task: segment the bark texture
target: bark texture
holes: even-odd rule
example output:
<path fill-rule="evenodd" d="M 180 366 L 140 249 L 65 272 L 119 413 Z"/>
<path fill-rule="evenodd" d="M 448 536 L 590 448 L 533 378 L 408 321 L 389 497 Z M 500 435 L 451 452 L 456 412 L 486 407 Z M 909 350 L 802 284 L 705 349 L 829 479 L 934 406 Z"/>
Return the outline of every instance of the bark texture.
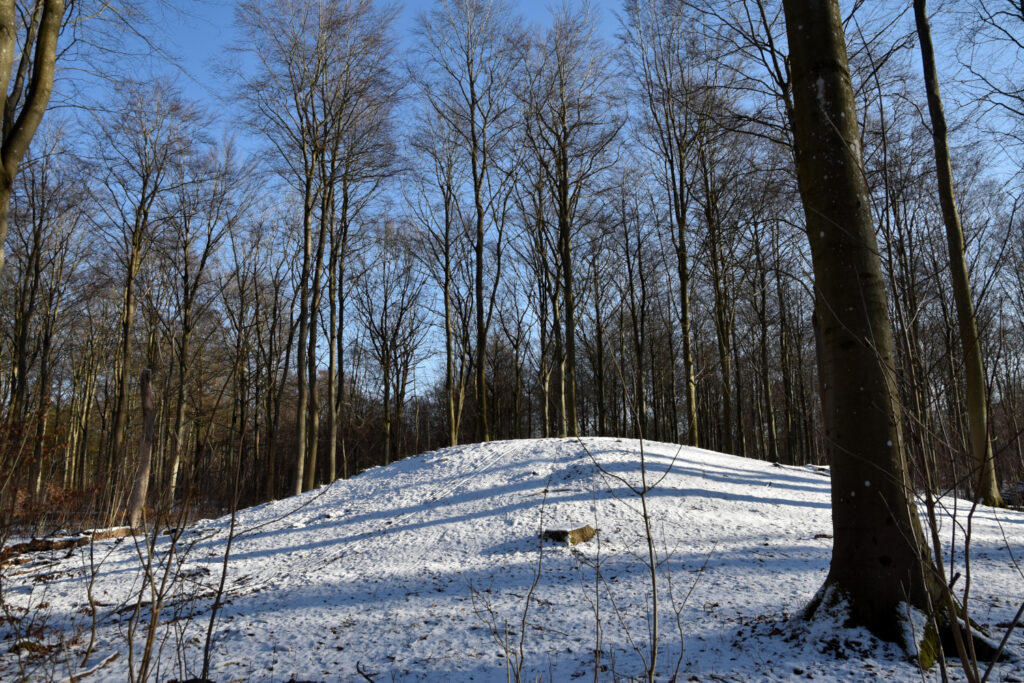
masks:
<path fill-rule="evenodd" d="M 909 492 L 898 422 L 898 406 L 892 369 L 893 345 L 883 279 L 862 166 L 856 112 L 839 6 L 837 0 L 786 0 L 785 7 L 794 87 L 796 160 L 815 277 L 815 306 L 818 325 L 818 359 L 827 447 L 831 463 L 834 542 L 829 574 L 821 593 L 808 609 L 809 616 L 823 604 L 845 603 L 851 620 L 886 640 L 900 641 L 905 634 L 901 624 L 906 602 L 927 610 L 935 590 L 928 549 Z"/>

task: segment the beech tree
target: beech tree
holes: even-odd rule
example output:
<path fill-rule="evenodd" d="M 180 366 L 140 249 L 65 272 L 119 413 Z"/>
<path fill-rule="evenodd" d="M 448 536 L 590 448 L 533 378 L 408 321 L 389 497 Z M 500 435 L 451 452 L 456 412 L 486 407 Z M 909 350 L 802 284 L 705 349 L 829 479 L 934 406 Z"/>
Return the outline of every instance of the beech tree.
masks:
<path fill-rule="evenodd" d="M 385 464 L 391 463 L 395 455 L 395 435 L 402 433 L 403 410 L 411 376 L 420 360 L 420 346 L 425 336 L 425 317 L 422 298 L 426 278 L 417 264 L 413 251 L 416 245 L 406 227 L 385 221 L 365 259 L 356 294 L 355 306 L 359 322 L 366 331 L 369 349 L 378 366 L 382 398 Z"/>
<path fill-rule="evenodd" d="M 327 264 L 328 300 L 327 340 L 328 344 L 327 430 L 328 482 L 337 478 L 337 452 L 343 403 L 345 347 L 346 280 L 354 231 L 363 219 L 368 206 L 379 197 L 387 180 L 398 171 L 397 153 L 392 133 L 392 113 L 398 96 L 399 85 L 393 71 L 394 47 L 390 28 L 396 12 L 391 8 L 379 9 L 368 0 L 346 6 L 334 30 L 343 43 L 330 67 L 330 72 L 320 93 L 328 125 L 327 147 L 320 161 L 320 224 L 327 226 L 328 252 Z M 307 488 L 313 488 L 316 474 L 315 461 L 312 457 L 307 472 Z M 344 434 L 341 434 L 342 456 L 344 460 Z M 316 376 L 311 364 L 311 386 Z"/>
<path fill-rule="evenodd" d="M 592 5 L 585 3 L 572 12 L 566 3 L 554 11 L 553 24 L 544 41 L 537 44 L 527 65 L 523 98 L 525 111 L 524 134 L 541 175 L 545 193 L 549 193 L 557 235 L 558 266 L 562 299 L 564 358 L 562 387 L 568 436 L 579 436 L 576 397 L 576 356 L 577 316 L 574 244 L 588 207 L 597 191 L 597 179 L 612 161 L 606 152 L 621 127 L 610 55 L 596 34 L 596 16 Z"/>
<path fill-rule="evenodd" d="M 434 111 L 423 113 L 416 132 L 410 140 L 415 162 L 413 177 L 415 188 L 407 199 L 414 219 L 421 227 L 425 243 L 422 255 L 427 261 L 426 268 L 439 287 L 442 306 L 442 324 L 445 342 L 445 397 L 449 446 L 458 445 L 465 397 L 470 345 L 458 322 L 465 319 L 457 302 L 467 299 L 459 276 L 470 259 L 463 208 L 460 202 L 460 187 L 465 181 L 465 169 L 459 151 L 458 137 Z"/>
<path fill-rule="evenodd" d="M 252 75 L 241 75 L 239 93 L 250 114 L 249 124 L 267 138 L 275 152 L 276 168 L 287 184 L 298 192 L 301 204 L 301 270 L 298 283 L 298 336 L 295 343 L 296 353 L 297 390 L 293 493 L 302 493 L 308 444 L 307 427 L 310 388 L 308 384 L 307 359 L 310 337 L 316 333 L 310 330 L 310 294 L 312 277 L 320 278 L 314 263 L 315 238 L 314 223 L 318 192 L 318 173 L 325 145 L 324 118 L 317 95 L 327 70 L 327 33 L 320 25 L 321 14 L 307 2 L 297 0 L 280 3 L 253 0 L 240 7 L 237 14 L 249 41 L 249 50 L 257 57 L 258 71 Z"/>
<path fill-rule="evenodd" d="M 620 304 L 620 329 L 620 334 L 629 338 L 629 353 L 620 353 L 620 362 L 617 370 L 624 393 L 624 405 L 631 413 L 623 423 L 631 426 L 634 438 L 650 438 L 648 427 L 650 393 L 654 378 L 648 369 L 649 350 L 647 345 L 652 310 L 655 297 L 652 285 L 651 245 L 654 240 L 651 217 L 652 207 L 651 196 L 638 174 L 626 172 L 616 186 L 611 200 L 613 230 L 611 239 L 622 270 L 616 282 Z"/>
<path fill-rule="evenodd" d="M 481 442 L 490 440 L 487 405 L 486 364 L 487 337 L 496 282 L 492 283 L 491 305 L 485 307 L 488 289 L 485 280 L 488 233 L 498 241 L 509 196 L 510 134 L 514 121 L 514 98 L 510 95 L 518 70 L 522 32 L 506 0 L 437 0 L 434 9 L 420 15 L 418 28 L 419 50 L 424 61 L 413 75 L 430 109 L 458 136 L 461 153 L 469 167 L 468 190 L 470 194 L 474 256 L 475 338 L 475 384 L 477 404 L 477 437 Z"/>
<path fill-rule="evenodd" d="M 690 211 L 692 203 L 691 183 L 686 174 L 693 164 L 695 135 L 694 110 L 690 103 L 694 91 L 695 43 L 688 29 L 692 24 L 687 3 L 666 3 L 659 0 L 628 0 L 625 5 L 625 21 L 622 37 L 626 60 L 637 88 L 643 114 L 641 134 L 651 140 L 651 145 L 662 162 L 657 170 L 667 191 L 670 204 L 671 241 L 674 248 L 679 292 L 675 299 L 678 312 L 684 381 L 683 391 L 687 421 L 687 443 L 695 447 L 699 441 L 697 418 L 696 389 L 691 323 L 691 302 Z"/>
<path fill-rule="evenodd" d="M 13 246 L 13 257 L 1 277 L 10 283 L 13 296 L 11 322 L 12 360 L 8 419 L 14 423 L 16 438 L 25 446 L 17 451 L 31 462 L 31 493 L 37 497 L 43 485 L 43 446 L 47 425 L 52 414 L 51 394 L 57 361 L 55 347 L 60 338 L 60 326 L 67 323 L 63 305 L 69 293 L 80 255 L 76 237 L 85 216 L 81 176 L 76 173 L 82 166 L 68 148 L 66 136 L 53 129 L 36 138 L 15 183 L 9 239 Z M 26 430 L 34 427 L 34 439 Z"/>
<path fill-rule="evenodd" d="M 65 6 L 64 0 L 35 0 L 27 7 L 23 7 L 15 0 L 0 1 L 0 94 L 3 98 L 2 136 L 0 136 L 0 271 L 4 264 L 4 243 L 7 235 L 9 206 L 14 178 L 47 108 L 53 87 L 58 40 L 63 21 Z"/>
<path fill-rule="evenodd" d="M 161 82 L 150 84 L 128 81 L 118 87 L 117 108 L 113 115 L 97 117 L 95 129 L 96 164 L 102 174 L 96 198 L 99 211 L 96 216 L 97 226 L 108 239 L 114 256 L 121 267 L 120 278 L 121 295 L 119 323 L 120 344 L 116 373 L 116 388 L 109 439 L 107 467 L 108 477 L 113 476 L 116 461 L 125 457 L 129 384 L 133 359 L 133 330 L 139 299 L 137 281 L 153 247 L 154 231 L 164 223 L 159 200 L 175 183 L 173 169 L 193 148 L 202 114 L 171 85 Z"/>
<path fill-rule="evenodd" d="M 241 75 L 238 91 L 250 112 L 250 125 L 270 142 L 279 174 L 298 193 L 301 203 L 302 256 L 298 302 L 296 441 L 295 493 L 311 488 L 316 482 L 320 414 L 317 376 L 320 309 L 326 292 L 330 312 L 327 327 L 329 364 L 328 419 L 331 441 L 328 449 L 329 475 L 333 477 L 340 401 L 338 387 L 343 381 L 344 278 L 351 227 L 384 178 L 393 173 L 393 152 L 389 135 L 390 116 L 397 89 L 391 71 L 392 49 L 389 28 L 395 12 L 378 9 L 372 0 L 317 2 L 302 0 L 275 2 L 252 0 L 239 9 L 238 16 L 258 65 L 253 74 Z"/>
<path fill-rule="evenodd" d="M 950 278 L 957 312 L 957 320 L 961 338 L 961 348 L 964 367 L 971 450 L 975 472 L 973 496 L 988 506 L 1001 506 L 1002 502 L 997 483 L 988 423 L 988 409 L 987 392 L 977 321 L 964 250 L 964 236 L 954 191 L 946 122 L 940 91 L 925 0 L 914 0 L 914 12 L 922 59 L 922 63 L 934 148 L 938 190 L 947 239 Z"/>
<path fill-rule="evenodd" d="M 860 140 L 838 0 L 785 0 L 785 9 L 793 82 L 795 146 L 798 178 L 814 268 L 818 358 L 827 450 L 832 467 L 832 495 L 834 542 L 829 575 L 806 613 L 845 604 L 853 623 L 863 625 L 884 640 L 899 641 L 905 637 L 903 606 L 906 602 L 929 615 L 941 592 L 911 495 L 898 416 L 899 409 L 893 374 L 893 344 L 885 290 L 861 159 Z"/>
<path fill-rule="evenodd" d="M 169 232 L 164 263 L 174 281 L 172 287 L 172 342 L 177 383 L 173 413 L 173 446 L 167 480 L 168 496 L 173 499 L 181 463 L 187 449 L 186 436 L 189 424 L 186 413 L 194 363 L 193 337 L 199 320 L 213 302 L 213 296 L 207 292 L 212 283 L 211 275 L 217 250 L 238 221 L 245 198 L 240 196 L 241 176 L 233 148 L 228 146 L 223 149 L 213 148 L 205 152 L 197 151 L 185 158 L 177 160 L 172 175 L 174 187 L 164 207 Z"/>

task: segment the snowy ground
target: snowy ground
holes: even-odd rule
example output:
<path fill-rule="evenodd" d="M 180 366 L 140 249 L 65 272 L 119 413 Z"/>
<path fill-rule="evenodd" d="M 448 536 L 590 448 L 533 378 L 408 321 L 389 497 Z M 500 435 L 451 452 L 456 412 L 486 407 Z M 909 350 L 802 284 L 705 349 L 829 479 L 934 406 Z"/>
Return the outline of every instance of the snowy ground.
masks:
<path fill-rule="evenodd" d="M 508 666 L 522 666 L 522 680 L 594 680 L 595 664 L 601 681 L 641 675 L 650 652 L 651 593 L 639 500 L 617 476 L 639 483 L 639 442 L 596 438 L 582 440 L 539 440 L 489 443 L 431 452 L 312 492 L 240 512 L 226 580 L 227 600 L 215 624 L 210 678 L 216 681 L 364 681 L 357 668 L 374 680 L 506 680 Z M 678 680 L 922 680 L 898 648 L 875 641 L 863 631 L 810 627 L 795 617 L 823 582 L 829 562 L 831 523 L 827 472 L 777 467 L 751 460 L 664 444 L 645 443 L 649 475 L 659 483 L 649 496 L 659 563 L 660 627 L 656 677 L 668 681 L 679 666 Z M 38 554 L 31 564 L 6 568 L 0 590 L 10 616 L 18 616 L 20 634 L 0 620 L 0 680 L 58 680 L 94 668 L 85 681 L 126 681 L 141 659 L 151 612 L 149 587 L 132 628 L 142 581 L 139 546 L 129 538 L 97 542 L 93 548 Z M 186 679 L 200 673 L 212 594 L 219 580 L 229 520 L 204 520 L 182 535 L 154 639 L 154 680 Z M 973 618 L 998 638 L 1024 598 L 1024 513 L 982 510 L 974 518 L 971 574 Z M 538 530 L 587 525 L 600 529 L 597 540 L 572 548 L 538 540 Z M 1023 681 L 1024 663 L 1020 660 L 998 666 L 990 681 Z M 91 589 L 98 625 L 92 655 L 82 662 L 90 637 L 89 578 L 95 574 Z M 163 536 L 157 545 L 155 579 L 160 583 L 171 540 Z M 1011 649 L 1024 653 L 1024 629 L 1011 639 Z M 949 537 L 954 526 L 945 519 L 943 533 Z"/>

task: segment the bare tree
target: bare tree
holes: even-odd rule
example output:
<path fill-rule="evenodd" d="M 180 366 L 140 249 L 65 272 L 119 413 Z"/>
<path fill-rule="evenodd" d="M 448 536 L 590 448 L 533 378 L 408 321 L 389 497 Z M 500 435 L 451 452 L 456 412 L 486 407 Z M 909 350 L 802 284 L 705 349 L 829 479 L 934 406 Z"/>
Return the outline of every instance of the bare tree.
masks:
<path fill-rule="evenodd" d="M 562 386 L 568 436 L 579 436 L 576 397 L 576 354 L 577 320 L 573 245 L 588 203 L 597 192 L 596 179 L 610 164 L 612 158 L 606 152 L 622 125 L 610 54 L 597 35 L 597 18 L 593 6 L 587 2 L 574 10 L 564 2 L 554 13 L 553 24 L 544 41 L 537 44 L 527 62 L 527 75 L 522 96 L 525 113 L 524 133 L 541 174 L 545 190 L 550 196 L 556 224 L 559 273 L 563 306 L 564 327 L 562 333 L 565 351 Z"/>
<path fill-rule="evenodd" d="M 173 191 L 165 199 L 164 213 L 167 217 L 168 232 L 165 261 L 173 278 L 173 354 L 175 359 L 177 386 L 174 402 L 173 447 L 167 480 L 167 495 L 173 500 L 182 458 L 187 449 L 186 436 L 189 426 L 186 419 L 187 397 L 192 380 L 191 369 L 195 362 L 192 340 L 198 321 L 213 302 L 211 271 L 216 254 L 225 237 L 234 227 L 246 202 L 240 191 L 244 172 L 238 166 L 232 145 L 194 153 L 175 162 L 173 173 Z"/>
<path fill-rule="evenodd" d="M 312 279 L 320 280 L 320 269 L 314 259 L 315 240 L 314 221 L 320 189 L 318 184 L 320 167 L 326 145 L 326 117 L 319 94 L 330 63 L 329 27 L 324 25 L 325 16 L 319 7 L 305 1 L 271 2 L 253 0 L 237 8 L 236 15 L 248 39 L 248 51 L 256 57 L 257 73 L 240 76 L 239 95 L 249 110 L 249 125 L 267 138 L 275 154 L 275 166 L 288 184 L 299 193 L 301 204 L 301 271 L 298 284 L 299 307 L 296 369 L 298 380 L 298 400 L 296 406 L 296 440 L 294 493 L 302 492 L 308 444 L 307 419 L 309 411 L 308 352 L 311 342 L 315 349 L 316 326 L 310 329 Z"/>
<path fill-rule="evenodd" d="M 281 411 L 289 381 L 290 364 L 298 320 L 292 314 L 294 306 L 294 292 L 288 289 L 288 274 L 295 269 L 296 252 L 275 242 L 285 224 L 284 219 L 264 208 L 242 225 L 243 229 L 229 233 L 235 268 L 246 272 L 235 274 L 235 281 L 247 283 L 252 288 L 253 364 L 256 369 L 257 394 L 262 397 L 263 406 L 256 415 L 253 426 L 259 433 L 262 419 L 263 435 L 256 434 L 256 444 L 261 444 L 264 455 L 259 470 L 262 486 L 257 488 L 265 499 L 274 499 L 279 492 L 276 448 L 281 427 Z"/>
<path fill-rule="evenodd" d="M 654 240 L 651 195 L 636 173 L 625 172 L 616 186 L 611 201 L 612 222 L 613 226 L 611 240 L 620 265 L 620 277 L 615 281 L 620 305 L 621 335 L 629 337 L 630 345 L 629 351 L 620 354 L 618 372 L 628 399 L 631 415 L 628 423 L 634 437 L 640 438 L 648 434 L 648 419 L 650 415 L 651 388 L 654 382 L 654 374 L 648 374 L 649 355 L 647 343 L 650 332 L 650 318 L 655 299 L 652 282 L 654 276 L 650 257 Z M 632 386 L 626 386 L 627 376 L 632 382 Z"/>
<path fill-rule="evenodd" d="M 327 324 L 328 352 L 328 481 L 337 478 L 336 456 L 344 379 L 346 277 L 352 228 L 358 224 L 369 204 L 377 198 L 384 184 L 397 170 L 396 153 L 392 132 L 392 109 L 399 98 L 397 81 L 393 72 L 394 46 L 390 28 L 395 15 L 394 8 L 377 9 L 371 0 L 363 0 L 343 6 L 332 30 L 342 42 L 319 95 L 326 116 L 328 144 L 320 161 L 320 198 L 319 221 L 328 228 L 329 250 L 327 266 L 329 317 Z M 311 452 L 306 484 L 309 489 L 314 485 L 316 466 Z"/>
<path fill-rule="evenodd" d="M 465 170 L 461 162 L 457 136 L 434 111 L 424 112 L 417 132 L 410 141 L 418 162 L 414 168 L 415 189 L 408 201 L 414 218 L 421 227 L 426 243 L 423 254 L 429 262 L 427 270 L 437 282 L 441 292 L 445 346 L 445 388 L 449 446 L 457 446 L 465 398 L 467 345 L 458 341 L 456 300 L 460 292 L 456 291 L 460 284 L 458 276 L 460 262 L 469 260 L 467 235 L 464 229 L 465 219 L 460 202 L 460 188 L 465 179 Z"/>
<path fill-rule="evenodd" d="M 973 495 L 986 506 L 1003 506 L 997 483 L 988 422 L 987 390 L 976 316 L 965 255 L 964 236 L 954 191 L 946 122 L 939 85 L 925 0 L 914 0 L 914 14 L 919 39 L 935 156 L 938 190 L 947 239 L 950 277 L 956 306 L 965 376 L 967 406 L 972 457 L 976 472 Z"/>
<path fill-rule="evenodd" d="M 720 448 L 726 452 L 743 455 L 743 428 L 734 429 L 733 421 L 742 419 L 741 398 L 733 395 L 739 386 L 740 369 L 733 359 L 736 304 L 735 294 L 737 274 L 735 252 L 739 236 L 737 208 L 743 191 L 739 182 L 747 150 L 740 151 L 737 137 L 721 124 L 722 112 L 728 109 L 719 77 L 713 68 L 692 98 L 692 116 L 694 120 L 694 198 L 701 210 L 701 225 L 713 299 L 713 313 L 721 388 L 722 419 L 719 426 Z"/>
<path fill-rule="evenodd" d="M 441 121 L 459 137 L 461 153 L 469 167 L 469 190 L 471 194 L 474 255 L 475 316 L 476 320 L 475 386 L 478 405 L 478 441 L 490 440 L 487 409 L 486 350 L 490 312 L 486 310 L 485 258 L 487 233 L 496 233 L 504 215 L 504 204 L 508 199 L 508 141 L 514 118 L 514 101 L 511 94 L 519 63 L 521 32 L 506 0 L 437 0 L 434 9 L 420 15 L 418 28 L 419 50 L 423 60 L 412 73 L 429 106 Z"/>
<path fill-rule="evenodd" d="M 79 164 L 68 148 L 66 137 L 54 129 L 36 139 L 15 182 L 9 239 L 14 246 L 14 256 L 3 277 L 13 283 L 11 392 L 7 419 L 12 423 L 15 439 L 26 446 L 31 443 L 31 469 L 29 487 L 34 497 L 39 494 L 43 481 L 42 465 L 44 436 L 51 413 L 51 393 L 56 363 L 54 351 L 59 339 L 59 326 L 63 321 L 62 306 L 68 295 L 78 259 L 76 238 L 85 214 L 84 198 L 80 188 L 82 178 L 75 173 Z M 32 427 L 34 422 L 35 438 L 30 440 L 25 430 Z M 21 456 L 30 456 L 26 449 L 18 449 Z"/>
<path fill-rule="evenodd" d="M 555 244 L 557 237 L 553 231 L 549 195 L 545 187 L 543 171 L 539 169 L 529 169 L 516 185 L 516 202 L 520 219 L 524 226 L 519 239 L 513 243 L 513 247 L 532 278 L 535 294 L 529 297 L 538 325 L 537 368 L 537 383 L 540 387 L 542 436 L 550 437 L 553 421 L 551 410 L 551 381 L 556 369 L 560 385 L 564 378 L 561 368 L 564 363 L 563 346 L 561 342 L 561 281 L 558 277 L 558 252 Z M 562 427 L 559 433 L 564 436 L 567 432 L 564 404 L 560 403 L 557 418 Z M 565 391 L 558 391 L 559 401 L 565 399 Z"/>
<path fill-rule="evenodd" d="M 331 314 L 328 329 L 331 372 L 328 415 L 332 437 L 329 457 L 333 461 L 340 401 L 336 392 L 337 367 L 341 365 L 343 305 L 341 301 L 349 227 L 382 181 L 392 170 L 388 123 L 396 89 L 389 69 L 392 49 L 389 28 L 395 12 L 376 9 L 372 0 L 320 3 L 298 0 L 281 3 L 253 0 L 240 7 L 237 14 L 249 41 L 248 51 L 258 59 L 256 74 L 240 77 L 239 94 L 249 109 L 251 126 L 269 139 L 280 175 L 302 196 L 302 264 L 299 282 L 299 314 L 296 370 L 298 374 L 295 493 L 312 487 L 315 481 L 319 412 L 317 392 L 319 309 L 323 296 L 325 257 L 328 261 L 327 285 Z"/>
<path fill-rule="evenodd" d="M 413 250 L 417 244 L 404 226 L 387 221 L 382 226 L 369 253 L 365 255 L 364 271 L 358 282 L 355 304 L 359 322 L 366 331 L 371 353 L 379 368 L 382 393 L 385 465 L 395 459 L 395 433 L 401 434 L 403 408 L 411 374 L 419 361 L 420 346 L 425 336 L 425 318 L 422 299 L 426 277 L 419 268 Z"/>
<path fill-rule="evenodd" d="M 642 133 L 653 141 L 653 147 L 662 161 L 660 168 L 671 204 L 671 239 L 675 252 L 679 294 L 677 299 L 683 363 L 685 408 L 688 426 L 686 442 L 695 447 L 699 441 L 696 398 L 696 388 L 691 325 L 691 277 L 689 225 L 692 197 L 686 170 L 692 165 L 696 129 L 690 99 L 694 88 L 692 71 L 695 67 L 694 40 L 687 28 L 692 25 L 687 3 L 665 3 L 660 0 L 629 0 L 626 4 L 622 39 L 629 68 L 636 83 L 643 114 Z"/>
<path fill-rule="evenodd" d="M 117 386 L 110 433 L 107 465 L 108 483 L 116 461 L 125 457 L 128 388 L 132 356 L 133 327 L 138 301 L 137 280 L 153 244 L 153 232 L 162 222 L 158 200 L 174 184 L 173 165 L 188 154 L 195 142 L 202 116 L 195 106 L 183 98 L 175 88 L 163 82 L 148 84 L 125 82 L 117 88 L 117 109 L 110 115 L 97 117 L 94 144 L 98 169 L 102 174 L 96 199 L 98 228 L 109 237 L 110 248 L 121 267 L 120 347 L 117 368 Z"/>

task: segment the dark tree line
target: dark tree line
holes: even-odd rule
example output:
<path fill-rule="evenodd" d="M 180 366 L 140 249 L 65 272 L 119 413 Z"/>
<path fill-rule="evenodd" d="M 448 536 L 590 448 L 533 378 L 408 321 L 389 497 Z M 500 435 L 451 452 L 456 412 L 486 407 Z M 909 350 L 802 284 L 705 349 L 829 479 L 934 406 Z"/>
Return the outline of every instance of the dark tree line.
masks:
<path fill-rule="evenodd" d="M 836 385 L 816 364 L 831 329 L 823 314 L 849 286 L 824 289 L 797 178 L 799 111 L 781 2 L 694 3 L 626 0 L 616 35 L 603 37 L 596 9 L 585 2 L 558 6 L 543 27 L 530 26 L 501 0 L 439 0 L 422 13 L 411 36 L 396 35 L 394 10 L 372 1 L 251 1 L 238 6 L 237 27 L 246 58 L 231 76 L 235 120 L 260 147 L 247 154 L 212 134 L 214 116 L 168 80 L 119 80 L 105 95 L 106 106 L 78 116 L 48 114 L 13 177 L 0 302 L 1 485 L 4 515 L 75 506 L 112 520 L 124 514 L 144 458 L 150 513 L 189 501 L 215 508 L 225 505 L 239 464 L 241 500 L 250 503 L 295 493 L 428 449 L 475 440 L 579 435 L 623 435 L 684 443 L 789 465 L 829 462 L 832 440 L 820 399 Z M 863 195 L 876 240 L 885 318 L 892 326 L 891 347 L 871 349 L 885 358 L 901 452 L 910 482 L 985 497 L 1024 476 L 1022 449 L 1024 258 L 1019 179 L 1000 155 L 1017 155 L 1021 115 L 1013 73 L 974 59 L 969 83 L 950 82 L 941 62 L 923 79 L 917 69 L 919 19 L 897 7 L 856 7 L 844 20 Z M 973 9 L 974 36 L 1020 51 L 1024 27 L 1019 11 L 985 2 Z M 942 127 L 938 85 L 977 106 L 945 109 Z M 955 212 L 963 249 L 949 236 Z M 864 416 L 851 414 L 849 429 L 860 430 Z M 153 399 L 144 419 L 142 386 Z M 965 278 L 954 284 L 958 252 Z"/>

